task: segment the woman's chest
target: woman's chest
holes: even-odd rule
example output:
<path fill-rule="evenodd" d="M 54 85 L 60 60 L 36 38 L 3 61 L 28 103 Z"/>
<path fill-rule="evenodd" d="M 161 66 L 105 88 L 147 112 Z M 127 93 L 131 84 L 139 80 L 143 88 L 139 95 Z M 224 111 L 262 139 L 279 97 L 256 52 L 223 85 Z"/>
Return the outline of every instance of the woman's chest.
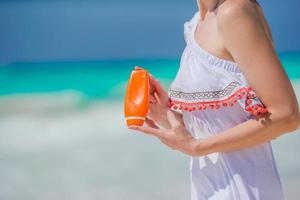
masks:
<path fill-rule="evenodd" d="M 216 56 L 227 60 L 233 61 L 233 59 L 231 55 L 226 49 L 223 44 L 221 35 L 220 34 L 217 23 L 216 16 L 212 16 L 208 15 L 203 22 L 199 18 L 199 20 L 196 25 L 196 28 L 194 34 L 195 42 L 204 49 Z"/>

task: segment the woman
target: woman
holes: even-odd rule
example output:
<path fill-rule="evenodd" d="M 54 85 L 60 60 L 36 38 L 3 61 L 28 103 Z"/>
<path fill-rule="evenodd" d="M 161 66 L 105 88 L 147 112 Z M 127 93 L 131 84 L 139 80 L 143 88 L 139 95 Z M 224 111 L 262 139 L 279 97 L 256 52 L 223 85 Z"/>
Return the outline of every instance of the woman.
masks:
<path fill-rule="evenodd" d="M 185 23 L 184 35 L 187 44 L 182 56 L 179 70 L 167 93 L 162 87 L 158 80 L 151 76 L 151 84 L 155 89 L 151 102 L 150 111 L 146 121 L 147 126 L 130 126 L 131 129 L 155 136 L 169 147 L 191 156 L 190 168 L 191 182 L 191 200 L 218 200 L 246 200 L 250 199 L 275 200 L 283 200 L 282 188 L 271 146 L 270 141 L 286 133 L 294 131 L 299 128 L 299 110 L 296 96 L 289 80 L 275 52 L 270 31 L 258 2 L 247 0 L 198 0 L 199 10 L 189 22 Z"/>

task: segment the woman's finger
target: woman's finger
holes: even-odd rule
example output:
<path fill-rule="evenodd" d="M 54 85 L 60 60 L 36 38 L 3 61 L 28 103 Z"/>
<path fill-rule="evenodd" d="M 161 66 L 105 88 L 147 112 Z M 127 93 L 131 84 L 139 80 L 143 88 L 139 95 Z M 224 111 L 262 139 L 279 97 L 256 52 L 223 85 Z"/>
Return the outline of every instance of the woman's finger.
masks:
<path fill-rule="evenodd" d="M 157 102 L 160 104 L 162 103 L 160 98 L 156 92 L 154 92 L 154 96 Z"/>
<path fill-rule="evenodd" d="M 155 78 L 150 74 L 150 82 L 154 87 L 156 91 L 157 91 L 159 95 L 161 95 L 165 93 L 165 91 L 163 87 L 157 79 Z"/>
<path fill-rule="evenodd" d="M 161 96 L 162 98 L 165 94 L 166 93 L 163 87 L 158 80 L 159 79 L 156 79 L 153 75 L 149 73 L 149 77 L 151 85 L 153 85 L 154 89 L 154 92 L 152 93 L 152 92 L 150 93 L 154 95 L 153 96 L 153 98 L 151 98 L 152 96 L 151 94 L 150 100 L 150 104 L 157 103 L 155 102 L 161 103 Z M 140 69 L 144 69 L 138 66 L 135 66 L 135 68 L 136 70 Z"/>
<path fill-rule="evenodd" d="M 150 108 L 147 115 L 147 117 L 148 117 L 152 119 L 153 118 L 153 114 Z"/>
<path fill-rule="evenodd" d="M 156 103 L 157 100 L 156 100 L 155 96 L 151 95 L 150 96 L 150 104 L 152 104 Z"/>
<path fill-rule="evenodd" d="M 145 121 L 146 124 L 150 127 L 158 129 L 160 128 L 155 124 L 155 122 L 147 117 Z"/>
<path fill-rule="evenodd" d="M 176 150 L 176 148 L 172 145 L 165 139 L 161 138 L 160 141 L 167 146 L 173 150 Z"/>
<path fill-rule="evenodd" d="M 159 94 L 163 94 L 165 91 L 161 84 L 159 82 L 153 75 L 149 73 L 149 78 L 150 76 L 149 80 L 150 78 L 150 82 L 154 87 L 155 89 Z M 138 67 L 140 66 L 135 66 L 136 71 L 137 70 L 142 69 L 144 68 Z"/>
<path fill-rule="evenodd" d="M 153 75 L 149 73 L 150 77 L 150 83 L 151 83 L 155 86 L 156 90 L 158 90 L 159 93 L 164 92 L 164 90 L 160 83 L 159 82 Z M 135 66 L 134 69 L 139 70 L 143 69 L 144 68 L 138 67 L 140 66 Z"/>

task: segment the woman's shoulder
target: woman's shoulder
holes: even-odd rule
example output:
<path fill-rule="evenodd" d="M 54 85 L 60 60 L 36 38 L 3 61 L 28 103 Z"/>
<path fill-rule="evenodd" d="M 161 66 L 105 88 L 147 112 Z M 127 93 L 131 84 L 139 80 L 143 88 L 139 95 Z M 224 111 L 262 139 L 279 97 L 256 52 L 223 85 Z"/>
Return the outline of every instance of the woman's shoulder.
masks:
<path fill-rule="evenodd" d="M 219 35 L 223 38 L 227 38 L 227 41 L 232 43 L 236 40 L 232 39 L 241 34 L 247 33 L 248 39 L 264 32 L 265 35 L 270 41 L 273 44 L 271 32 L 268 29 L 268 25 L 264 17 L 259 5 L 249 0 L 225 0 L 222 4 L 218 6 L 216 13 L 216 20 L 218 28 Z"/>
<path fill-rule="evenodd" d="M 254 19 L 258 20 L 259 13 L 258 10 L 259 5 L 249 0 L 225 0 L 217 9 L 217 20 L 222 22 L 223 21 L 229 19 L 229 20 L 233 20 L 239 18 L 243 18 Z"/>
<path fill-rule="evenodd" d="M 273 41 L 273 37 L 269 26 L 267 20 L 266 20 L 262 9 L 259 4 L 254 2 L 250 0 L 226 0 L 218 7 L 216 12 L 218 28 L 221 34 L 231 32 L 232 28 L 236 31 L 246 32 L 250 32 L 254 30 L 259 31 L 263 31 L 273 46 L 274 47 Z"/>

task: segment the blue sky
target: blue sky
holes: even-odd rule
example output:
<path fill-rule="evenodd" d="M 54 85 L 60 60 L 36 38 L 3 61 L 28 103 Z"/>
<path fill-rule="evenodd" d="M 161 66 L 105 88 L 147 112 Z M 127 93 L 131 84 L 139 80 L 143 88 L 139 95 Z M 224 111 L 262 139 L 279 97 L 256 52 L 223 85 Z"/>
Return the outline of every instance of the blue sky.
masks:
<path fill-rule="evenodd" d="M 130 59 L 141 58 L 179 58 L 184 47 L 183 30 L 183 23 L 191 17 L 197 9 L 195 0 L 156 0 L 150 1 L 138 0 L 94 1 L 90 0 L 80 1 L 64 0 L 20 1 L 0 1 L 0 62 L 29 61 L 74 60 Z M 300 4 L 299 0 L 268 0 L 260 1 L 272 30 L 277 52 L 300 51 L 300 23 Z"/>

